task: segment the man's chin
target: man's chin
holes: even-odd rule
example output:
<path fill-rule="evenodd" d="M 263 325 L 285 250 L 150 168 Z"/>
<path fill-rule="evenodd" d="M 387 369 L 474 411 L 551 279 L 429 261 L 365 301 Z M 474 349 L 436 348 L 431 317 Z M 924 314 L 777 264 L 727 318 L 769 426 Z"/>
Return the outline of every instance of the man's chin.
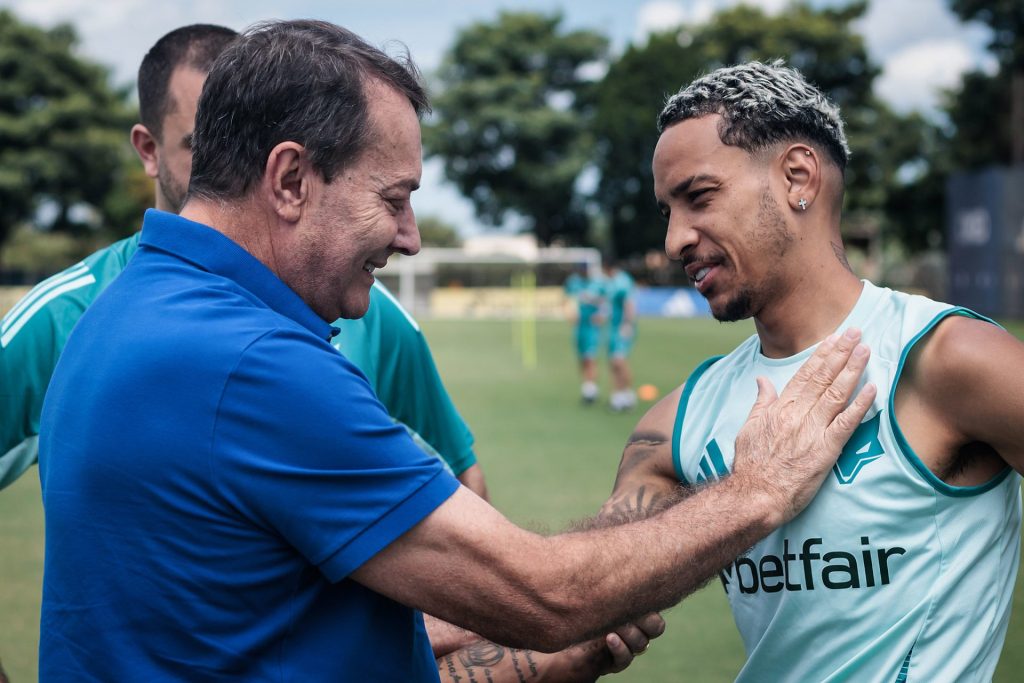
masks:
<path fill-rule="evenodd" d="M 708 302 L 713 316 L 718 322 L 734 322 L 746 319 L 752 317 L 753 313 L 752 298 L 748 292 L 741 292 L 740 294 L 730 299 L 723 301 Z"/>
<path fill-rule="evenodd" d="M 360 301 L 353 301 L 343 302 L 340 313 L 336 318 L 347 319 L 359 319 L 366 315 L 369 307 L 369 298 L 368 295 Z"/>

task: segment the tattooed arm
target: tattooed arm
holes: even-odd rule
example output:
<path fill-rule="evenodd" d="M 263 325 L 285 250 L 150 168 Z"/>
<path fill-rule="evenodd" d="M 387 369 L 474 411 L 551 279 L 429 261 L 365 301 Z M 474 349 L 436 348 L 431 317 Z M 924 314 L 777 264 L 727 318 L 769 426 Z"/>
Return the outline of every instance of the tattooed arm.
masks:
<path fill-rule="evenodd" d="M 544 663 L 544 658 L 558 656 L 558 654 L 546 655 L 528 650 L 509 648 L 486 641 L 482 641 L 437 659 L 439 672 L 442 683 L 502 683 L 506 681 L 513 683 L 542 680 L 540 672 L 540 664 Z M 549 678 L 548 680 L 566 680 Z"/>
<path fill-rule="evenodd" d="M 546 654 L 528 650 L 508 648 L 485 640 L 437 659 L 441 683 L 520 683 L 531 681 L 593 681 L 600 673 L 587 676 L 585 671 L 581 677 L 572 677 L 572 665 L 561 666 L 563 653 Z M 595 649 L 602 645 L 590 643 L 572 648 L 563 652 L 586 648 Z"/>
<path fill-rule="evenodd" d="M 584 524 L 589 528 L 612 526 L 642 519 L 670 507 L 689 494 L 690 490 L 679 484 L 673 467 L 671 437 L 681 389 L 677 389 L 663 398 L 644 415 L 627 441 L 616 477 L 612 493 L 596 518 Z"/>
<path fill-rule="evenodd" d="M 646 650 L 649 640 L 658 637 L 664 631 L 664 622 L 658 615 L 650 615 L 603 638 L 598 638 L 549 654 L 529 650 L 506 647 L 484 640 L 437 658 L 439 673 L 442 683 L 520 683 L 529 682 L 582 683 L 596 680 L 600 676 L 624 670 L 636 656 Z"/>
<path fill-rule="evenodd" d="M 466 647 L 480 642 L 483 638 L 478 634 L 427 614 L 423 614 L 424 623 L 434 656 L 440 662 L 442 656 L 447 655 Z"/>

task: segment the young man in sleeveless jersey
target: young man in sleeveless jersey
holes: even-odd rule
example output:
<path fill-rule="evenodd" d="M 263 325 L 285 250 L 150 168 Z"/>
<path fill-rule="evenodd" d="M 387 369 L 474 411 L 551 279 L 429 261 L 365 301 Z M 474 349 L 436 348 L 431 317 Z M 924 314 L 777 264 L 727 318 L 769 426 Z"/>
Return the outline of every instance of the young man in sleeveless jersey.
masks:
<path fill-rule="evenodd" d="M 659 119 L 660 137 L 653 160 L 656 198 L 667 221 L 666 252 L 683 267 L 720 321 L 754 318 L 757 333 L 725 357 L 709 359 L 643 417 L 625 448 L 613 493 L 601 512 L 610 519 L 647 514 L 686 491 L 716 486 L 730 475 L 735 437 L 764 377 L 780 388 L 825 337 L 858 327 L 872 353 L 864 378 L 879 387 L 875 400 L 811 505 L 719 572 L 749 658 L 738 678 L 744 681 L 989 681 L 1004 641 L 1018 564 L 1021 525 L 1020 474 L 1024 465 L 1024 346 L 999 326 L 968 310 L 883 288 L 858 278 L 848 266 L 839 227 L 848 149 L 838 109 L 797 72 L 780 64 L 751 63 L 717 70 L 671 96 Z"/>

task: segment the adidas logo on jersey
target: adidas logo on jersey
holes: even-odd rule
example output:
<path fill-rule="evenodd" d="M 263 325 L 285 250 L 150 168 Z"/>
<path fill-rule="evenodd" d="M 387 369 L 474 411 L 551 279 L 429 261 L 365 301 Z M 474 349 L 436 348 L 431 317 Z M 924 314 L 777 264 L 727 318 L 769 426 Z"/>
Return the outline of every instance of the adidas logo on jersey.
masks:
<path fill-rule="evenodd" d="M 835 550 L 824 552 L 819 548 L 823 543 L 823 538 L 811 538 L 804 540 L 799 553 L 790 552 L 790 539 L 783 540 L 782 556 L 765 554 L 757 561 L 742 556 L 719 572 L 720 578 L 727 592 L 737 588 L 741 594 L 753 594 L 759 591 L 766 592 L 814 590 L 818 588 L 833 589 L 868 588 L 889 584 L 895 567 L 892 561 L 908 552 L 901 546 L 872 548 L 868 536 L 862 536 L 859 541 L 863 547 L 854 551 Z"/>
<path fill-rule="evenodd" d="M 833 469 L 834 474 L 841 485 L 851 484 L 867 465 L 879 459 L 885 452 L 879 438 L 882 413 L 880 410 L 874 417 L 862 423 L 854 432 L 844 447 Z M 729 474 L 730 470 L 726 463 L 721 449 L 716 440 L 712 439 L 705 447 L 698 464 L 700 469 L 694 481 L 698 484 L 721 479 Z"/>
<path fill-rule="evenodd" d="M 718 480 L 728 475 L 730 471 L 726 465 L 724 459 L 723 454 L 715 439 L 712 439 L 706 446 L 699 462 L 700 471 L 696 477 L 695 482 L 699 484 L 705 482 Z"/>

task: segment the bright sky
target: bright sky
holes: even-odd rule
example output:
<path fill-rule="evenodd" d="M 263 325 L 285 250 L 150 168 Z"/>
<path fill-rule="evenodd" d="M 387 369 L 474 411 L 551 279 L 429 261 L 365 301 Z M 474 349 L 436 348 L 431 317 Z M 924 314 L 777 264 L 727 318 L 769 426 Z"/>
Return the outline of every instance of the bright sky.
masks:
<path fill-rule="evenodd" d="M 20 18 L 47 27 L 63 21 L 75 25 L 81 40 L 81 54 L 112 67 L 117 84 L 133 83 L 141 57 L 161 35 L 178 26 L 197 22 L 221 24 L 239 30 L 256 21 L 268 19 L 317 18 L 342 24 L 378 46 L 397 39 L 408 47 L 414 60 L 425 73 L 437 67 L 459 28 L 473 22 L 495 18 L 499 10 L 562 11 L 567 28 L 592 28 L 610 37 L 617 52 L 631 42 L 642 42 L 649 32 L 707 18 L 718 8 L 739 4 L 738 0 L 378 0 L 216 0 L 181 0 L 173 3 L 143 0 L 0 0 L 0 7 L 11 7 Z M 988 34 L 986 27 L 961 25 L 947 9 L 947 0 L 870 0 L 870 8 L 860 27 L 873 59 L 884 68 L 876 84 L 878 94 L 899 110 L 934 110 L 940 89 L 956 84 L 964 70 L 995 67 L 984 49 Z M 426 163 L 422 187 L 414 196 L 414 206 L 420 215 L 436 214 L 472 233 L 476 222 L 469 206 L 443 179 L 439 162 Z M 746 0 L 772 13 L 787 5 L 786 0 Z M 812 0 L 815 5 L 836 4 L 837 0 Z M 666 90 L 673 90 L 681 84 L 666 84 Z"/>

